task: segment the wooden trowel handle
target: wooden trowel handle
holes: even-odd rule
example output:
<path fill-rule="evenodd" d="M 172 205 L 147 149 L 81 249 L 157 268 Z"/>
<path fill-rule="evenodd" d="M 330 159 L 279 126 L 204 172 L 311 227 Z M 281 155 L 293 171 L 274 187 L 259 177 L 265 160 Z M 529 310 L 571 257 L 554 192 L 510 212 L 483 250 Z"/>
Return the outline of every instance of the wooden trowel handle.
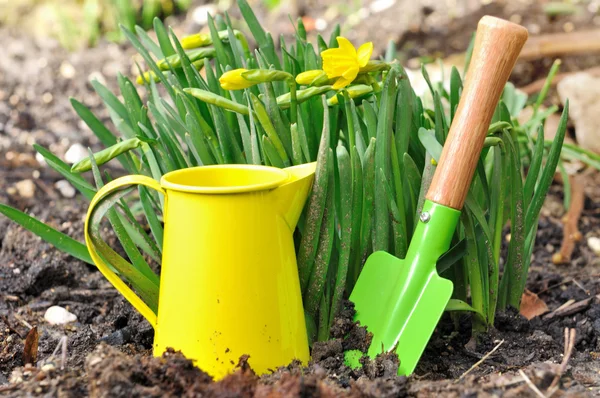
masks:
<path fill-rule="evenodd" d="M 528 37 L 527 30 L 522 26 L 490 16 L 483 16 L 478 25 L 473 53 L 466 78 L 464 89 L 435 173 L 426 198 L 432 201 L 458 210 L 462 209 L 480 155 L 490 122 L 501 94 L 521 50 Z"/>

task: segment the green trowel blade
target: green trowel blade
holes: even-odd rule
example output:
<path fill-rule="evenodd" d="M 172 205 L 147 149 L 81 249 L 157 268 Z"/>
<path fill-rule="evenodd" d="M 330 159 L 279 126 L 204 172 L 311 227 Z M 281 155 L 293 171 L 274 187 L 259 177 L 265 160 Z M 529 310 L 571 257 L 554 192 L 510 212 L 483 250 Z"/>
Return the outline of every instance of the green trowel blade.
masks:
<path fill-rule="evenodd" d="M 413 236 L 406 258 L 399 259 L 385 252 L 374 252 L 368 259 L 349 298 L 355 304 L 356 314 L 355 318 L 374 335 L 368 353 L 371 358 L 385 351 L 395 350 L 400 360 L 399 375 L 408 375 L 413 372 L 452 294 L 453 288 L 452 282 L 439 276 L 436 270 L 436 264 L 439 257 L 449 249 L 451 240 L 461 212 L 426 200 L 424 205 L 421 218 Z M 357 364 L 356 353 L 347 353 L 346 360 L 350 366 Z"/>

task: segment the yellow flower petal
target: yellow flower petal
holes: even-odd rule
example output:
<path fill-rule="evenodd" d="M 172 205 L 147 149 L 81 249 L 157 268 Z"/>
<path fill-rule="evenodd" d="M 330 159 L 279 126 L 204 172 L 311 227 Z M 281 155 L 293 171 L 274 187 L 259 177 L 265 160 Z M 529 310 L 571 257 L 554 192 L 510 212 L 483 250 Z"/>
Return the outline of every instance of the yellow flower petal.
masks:
<path fill-rule="evenodd" d="M 330 49 L 322 53 L 323 65 L 323 69 L 327 74 L 328 78 L 332 78 L 340 76 L 347 70 L 357 64 L 356 58 L 350 56 L 345 52 L 338 49 Z"/>
<path fill-rule="evenodd" d="M 340 77 L 334 84 L 332 87 L 334 90 L 338 90 L 347 86 L 351 83 L 353 79 L 345 79 L 344 77 Z"/>
<path fill-rule="evenodd" d="M 357 52 L 357 58 L 359 66 L 362 67 L 366 66 L 366 65 L 370 59 L 373 51 L 373 43 L 371 42 L 367 42 L 369 43 L 365 43 L 360 46 Z"/>
<path fill-rule="evenodd" d="M 358 74 L 359 70 L 358 66 L 352 66 L 342 73 L 342 76 L 343 78 L 351 81 L 355 79 Z"/>
<path fill-rule="evenodd" d="M 356 57 L 356 50 L 352 43 L 347 39 L 339 35 L 336 39 L 338 43 L 339 47 L 339 49 L 343 51 L 347 54 L 352 57 Z"/>
<path fill-rule="evenodd" d="M 341 36 L 337 36 L 337 41 L 340 48 L 330 49 L 322 52 L 321 55 L 323 62 L 323 69 L 329 78 L 339 78 L 334 87 L 338 89 L 346 86 L 356 78 L 360 67 L 367 64 L 371 56 L 373 49 L 373 43 L 366 43 L 361 46 L 358 53 L 350 41 Z"/>

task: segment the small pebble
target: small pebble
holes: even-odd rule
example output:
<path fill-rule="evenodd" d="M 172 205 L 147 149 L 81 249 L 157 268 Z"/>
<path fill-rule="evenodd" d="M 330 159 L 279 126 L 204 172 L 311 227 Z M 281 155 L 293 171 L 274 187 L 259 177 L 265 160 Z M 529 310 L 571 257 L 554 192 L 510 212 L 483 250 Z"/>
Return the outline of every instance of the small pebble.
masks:
<path fill-rule="evenodd" d="M 72 198 L 75 196 L 76 192 L 75 188 L 66 180 L 59 180 L 54 184 L 55 188 L 59 191 L 62 196 L 66 198 Z"/>
<path fill-rule="evenodd" d="M 53 101 L 53 95 L 49 92 L 47 92 L 42 95 L 42 101 L 47 104 Z"/>
<path fill-rule="evenodd" d="M 589 248 L 598 256 L 600 256 L 600 238 L 594 237 L 589 237 L 587 241 L 588 245 Z"/>
<path fill-rule="evenodd" d="M 88 152 L 86 148 L 82 145 L 77 142 L 69 147 L 65 154 L 65 161 L 70 164 L 76 163 L 88 157 Z"/>
<path fill-rule="evenodd" d="M 101 341 L 113 346 L 119 346 L 123 345 L 127 343 L 131 340 L 131 336 L 130 332 L 126 329 L 120 329 L 102 338 L 101 337 Z"/>
<path fill-rule="evenodd" d="M 320 31 L 324 31 L 328 26 L 328 24 L 326 20 L 322 18 L 317 18 L 315 21 L 315 26 L 316 30 Z"/>
<path fill-rule="evenodd" d="M 28 179 L 17 182 L 15 185 L 18 194 L 23 198 L 31 198 L 34 196 L 35 192 L 35 185 L 33 181 L 29 179 Z"/>
<path fill-rule="evenodd" d="M 55 364 L 50 362 L 51 363 L 48 363 L 44 364 L 41 368 L 42 371 L 48 373 L 53 371 L 57 369 L 56 368 Z"/>
<path fill-rule="evenodd" d="M 383 11 L 391 7 L 395 4 L 396 0 L 375 0 L 375 1 L 371 3 L 369 7 L 372 13 L 378 13 Z"/>
<path fill-rule="evenodd" d="M 207 4 L 198 7 L 193 10 L 192 14 L 192 18 L 194 22 L 200 25 L 205 25 L 208 21 L 208 15 L 214 15 L 217 11 L 215 6 L 212 4 Z"/>
<path fill-rule="evenodd" d="M 45 320 L 52 325 L 58 325 L 65 324 L 77 321 L 77 316 L 71 313 L 64 308 L 59 306 L 52 306 L 46 310 L 44 317 Z"/>
<path fill-rule="evenodd" d="M 40 166 L 45 166 L 47 164 L 44 157 L 40 153 L 36 152 L 35 157 L 36 161 L 38 162 Z"/>
<path fill-rule="evenodd" d="M 61 63 L 60 68 L 60 73 L 64 78 L 69 79 L 73 78 L 74 77 L 76 72 L 74 66 L 69 63 L 65 61 Z"/>

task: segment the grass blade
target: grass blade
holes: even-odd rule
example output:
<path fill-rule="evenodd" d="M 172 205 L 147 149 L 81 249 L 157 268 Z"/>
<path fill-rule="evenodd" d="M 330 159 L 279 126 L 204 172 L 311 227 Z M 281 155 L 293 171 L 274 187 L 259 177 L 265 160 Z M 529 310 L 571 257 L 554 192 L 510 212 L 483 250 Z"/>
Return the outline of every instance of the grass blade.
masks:
<path fill-rule="evenodd" d="M 353 206 L 352 201 L 353 197 L 352 186 L 352 168 L 350 156 L 344 146 L 338 146 L 336 149 L 338 170 L 340 197 L 339 205 L 336 207 L 337 219 L 341 225 L 340 232 L 339 256 L 334 288 L 328 328 L 332 325 L 334 316 L 336 316 L 340 308 L 345 288 L 349 265 L 351 248 L 353 219 L 352 214 Z"/>
<path fill-rule="evenodd" d="M 330 142 L 329 119 L 328 107 L 325 106 L 325 117 L 319 150 L 317 158 L 317 167 L 311 195 L 305 208 L 306 214 L 306 221 L 298 252 L 297 259 L 300 283 L 303 294 L 305 293 L 312 273 L 313 264 L 317 248 L 327 198 L 327 194 L 331 187 L 329 187 L 329 158 Z"/>
<path fill-rule="evenodd" d="M 333 152 L 331 148 L 327 148 L 327 162 L 328 186 L 326 204 L 324 208 L 323 217 L 315 259 L 309 282 L 303 300 L 305 309 L 311 316 L 316 317 L 318 309 L 323 293 L 327 276 L 334 238 L 334 221 L 335 217 L 334 210 L 334 179 Z"/>
<path fill-rule="evenodd" d="M 58 250 L 66 253 L 89 264 L 94 264 L 88 252 L 86 245 L 73 239 L 67 235 L 54 229 L 46 224 L 18 210 L 0 203 L 0 212 L 10 219 L 41 238 L 45 241 L 56 247 Z"/>

